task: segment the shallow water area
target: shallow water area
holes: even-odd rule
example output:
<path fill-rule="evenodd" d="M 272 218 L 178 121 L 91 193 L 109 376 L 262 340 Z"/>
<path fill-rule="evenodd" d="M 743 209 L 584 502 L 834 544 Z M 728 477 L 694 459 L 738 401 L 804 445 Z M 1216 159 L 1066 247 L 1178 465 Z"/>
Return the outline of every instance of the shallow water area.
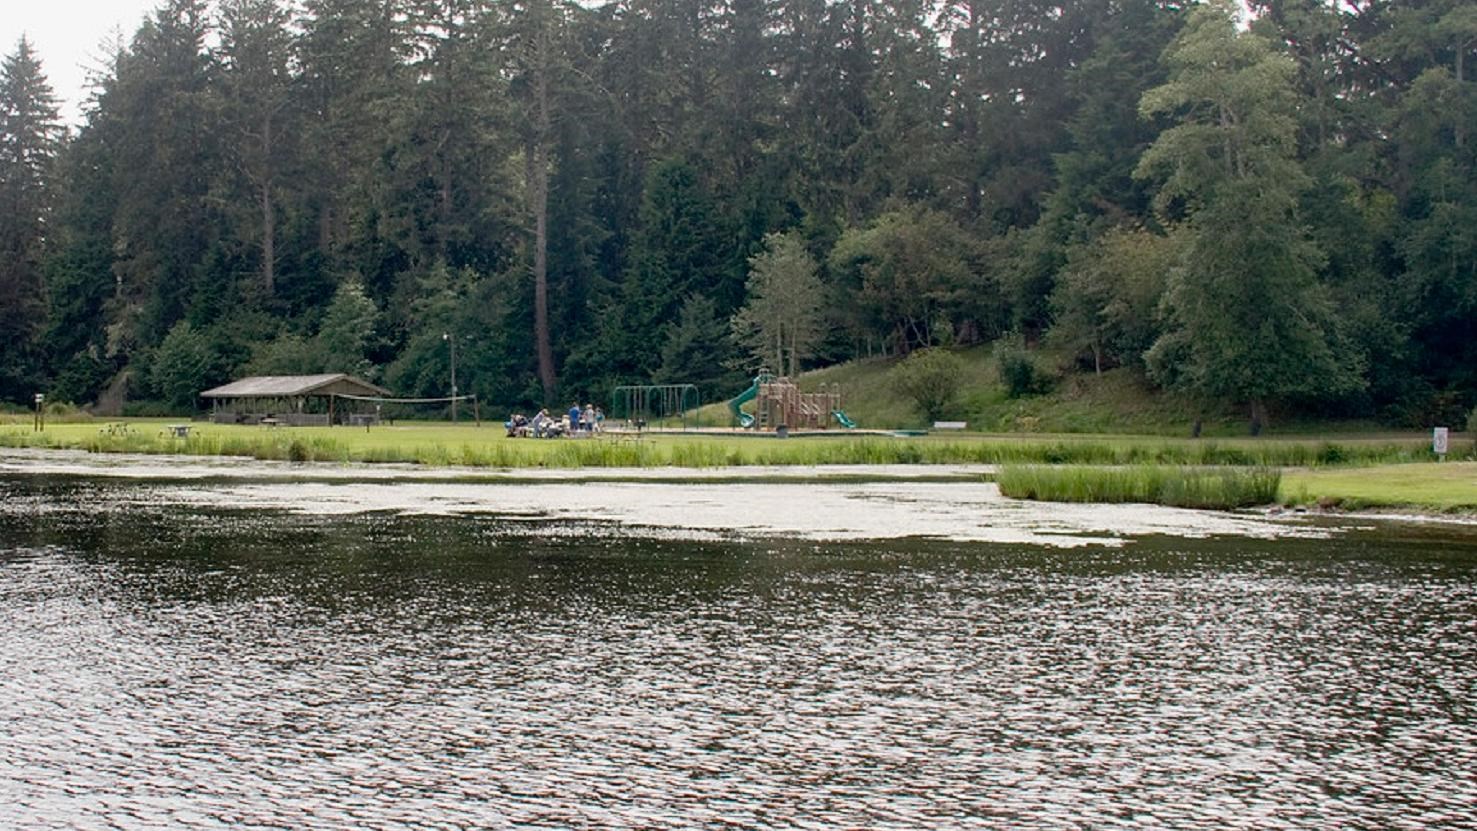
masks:
<path fill-rule="evenodd" d="M 1104 511 L 1010 502 L 982 481 L 637 482 L 516 483 L 282 476 L 274 465 L 174 476 L 156 458 L 148 475 L 0 469 L 0 789 L 3 828 L 1032 828 L 1477 828 L 1477 537 L 1470 528 L 1215 514 L 1126 506 Z"/>

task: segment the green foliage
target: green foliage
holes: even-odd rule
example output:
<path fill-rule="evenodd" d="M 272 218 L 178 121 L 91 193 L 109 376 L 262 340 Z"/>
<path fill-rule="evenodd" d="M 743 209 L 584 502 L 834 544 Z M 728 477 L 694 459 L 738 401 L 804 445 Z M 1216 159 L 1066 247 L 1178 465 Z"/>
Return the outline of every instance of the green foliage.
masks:
<path fill-rule="evenodd" d="M 718 376 L 699 364 L 721 352 L 699 298 L 725 323 L 740 311 L 746 349 L 779 371 L 990 342 L 1012 327 L 1066 365 L 1150 372 L 1181 403 L 1416 421 L 1477 400 L 1477 127 L 1473 4 L 1459 0 L 1338 5 L 1251 0 L 1251 32 L 1239 29 L 1237 3 L 1091 2 L 775 3 L 496 4 L 479 0 L 165 0 L 104 65 L 84 123 L 64 139 L 39 61 L 25 40 L 6 63 L 0 106 L 0 399 L 52 387 L 85 401 L 131 371 L 150 397 L 154 351 L 181 320 L 209 335 L 227 376 L 261 366 L 350 369 L 444 394 L 450 371 L 442 332 L 462 334 L 463 386 L 512 404 L 678 373 Z M 774 287 L 812 286 L 821 282 L 825 324 L 762 334 L 756 324 L 814 305 L 765 299 Z M 1001 399 L 990 383 L 961 404 L 995 424 L 1040 419 L 1040 401 Z M 880 392 L 879 412 L 909 420 L 910 401 Z M 1069 409 L 1071 423 L 1112 429 L 1112 417 Z M 334 292 L 355 279 L 366 304 Z"/>
<path fill-rule="evenodd" d="M 1104 368 L 1123 365 L 1143 369 L 1143 356 L 1162 332 L 1158 312 L 1171 271 L 1178 265 L 1179 253 L 1174 238 L 1139 229 L 1114 229 L 1090 242 L 1072 248 L 1051 300 L 1055 321 L 1050 340 L 1079 356 L 1090 356 L 1092 369 L 1099 374 Z"/>
<path fill-rule="evenodd" d="M 49 240 L 47 231 L 56 195 L 51 187 L 55 162 L 62 134 L 56 100 L 29 42 L 23 35 L 13 53 L 0 62 L 0 206 L 0 320 L 0 343 L 4 343 L 5 355 L 0 362 L 0 400 L 24 401 L 41 388 L 44 358 L 39 341 L 47 305 L 42 260 Z"/>
<path fill-rule="evenodd" d="M 901 352 L 929 347 L 952 338 L 955 331 L 973 320 L 967 312 L 992 291 L 973 266 L 976 251 L 972 239 L 942 213 L 916 208 L 886 213 L 866 227 L 847 231 L 838 241 L 830 256 L 830 267 L 844 291 L 855 292 L 857 311 L 853 326 L 887 333 L 894 348 Z"/>
<path fill-rule="evenodd" d="M 724 367 L 731 348 L 724 321 L 719 318 L 714 300 L 704 296 L 694 295 L 688 297 L 681 307 L 677 320 L 667 330 L 661 353 L 661 365 L 652 378 L 657 384 L 692 383 L 702 390 L 713 391 L 720 390 L 737 379 Z"/>
<path fill-rule="evenodd" d="M 224 378 L 223 362 L 216 344 L 212 340 L 209 332 L 192 327 L 190 323 L 182 321 L 174 326 L 157 349 L 150 370 L 149 382 L 170 406 L 182 411 L 196 409 L 199 393 L 222 382 Z"/>
<path fill-rule="evenodd" d="M 925 349 L 913 352 L 893 369 L 891 373 L 896 387 L 913 401 L 926 420 L 933 421 L 942 418 L 956 400 L 961 386 L 962 362 L 958 357 L 943 349 Z"/>
<path fill-rule="evenodd" d="M 365 356 L 375 328 L 378 311 L 357 281 L 350 280 L 341 284 L 328 308 L 318 333 L 316 346 L 321 357 L 321 371 L 347 373 L 361 376 L 373 376 L 372 366 Z"/>
<path fill-rule="evenodd" d="M 323 356 L 316 345 L 298 335 L 288 333 L 255 346 L 250 360 L 243 368 L 243 372 L 250 375 L 297 375 L 316 374 L 322 370 Z"/>
<path fill-rule="evenodd" d="M 997 342 L 994 349 L 994 355 L 1000 379 L 1007 397 L 1012 399 L 1044 392 L 1049 386 L 1050 378 L 1040 370 L 1035 360 L 1018 337 L 1008 337 Z"/>
<path fill-rule="evenodd" d="M 1276 468 L 1238 468 L 1216 469 L 1134 465 L 1119 467 L 1053 467 L 1008 465 L 1001 469 L 996 480 L 1003 495 L 1016 498 L 1064 502 L 1110 503 L 1148 503 L 1178 507 L 1226 510 L 1276 503 L 1282 475 Z"/>
<path fill-rule="evenodd" d="M 1316 278 L 1324 260 L 1297 217 L 1298 197 L 1309 180 L 1296 157 L 1296 100 L 1291 80 L 1296 66 L 1257 35 L 1235 29 L 1235 4 L 1218 0 L 1192 10 L 1188 24 L 1166 53 L 1171 81 L 1144 94 L 1144 115 L 1173 114 L 1179 122 L 1162 133 L 1141 159 L 1138 173 L 1163 181 L 1155 202 L 1166 221 L 1185 216 L 1187 238 L 1182 266 L 1172 273 L 1165 302 L 1170 324 L 1147 355 L 1151 376 L 1168 386 L 1178 386 L 1211 399 L 1251 401 L 1253 425 L 1259 425 L 1267 401 L 1334 399 L 1362 388 L 1358 357 L 1344 342 L 1325 289 Z"/>
<path fill-rule="evenodd" d="M 770 234 L 764 239 L 765 250 L 749 258 L 750 273 L 747 285 L 747 302 L 731 319 L 733 337 L 749 354 L 751 360 L 744 368 L 751 370 L 767 367 L 780 374 L 798 377 L 802 363 L 812 355 L 823 333 L 824 287 L 818 277 L 818 266 L 797 234 Z"/>

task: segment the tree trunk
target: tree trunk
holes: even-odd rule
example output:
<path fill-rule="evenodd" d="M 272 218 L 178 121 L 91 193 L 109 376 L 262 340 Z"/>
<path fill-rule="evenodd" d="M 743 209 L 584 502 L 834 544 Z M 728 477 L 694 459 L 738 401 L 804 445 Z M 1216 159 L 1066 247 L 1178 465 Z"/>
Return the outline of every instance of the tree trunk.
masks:
<path fill-rule="evenodd" d="M 535 134 L 529 156 L 529 188 L 535 225 L 534 276 L 535 285 L 534 332 L 539 376 L 545 401 L 553 401 L 557 382 L 551 343 L 548 308 L 547 250 L 548 246 L 548 195 L 549 181 L 547 144 L 551 130 L 551 119 L 548 84 L 549 50 L 547 29 L 537 33 L 537 51 L 534 57 Z"/>
<path fill-rule="evenodd" d="M 275 293 L 275 213 L 272 198 L 273 173 L 271 164 L 273 136 L 270 113 L 264 120 L 262 142 L 264 165 L 260 197 L 263 224 L 261 245 L 263 286 L 267 296 L 272 297 Z"/>
<path fill-rule="evenodd" d="M 1265 402 L 1260 398 L 1251 400 L 1250 411 L 1250 420 L 1249 431 L 1251 436 L 1259 436 L 1266 425 L 1267 417 Z"/>

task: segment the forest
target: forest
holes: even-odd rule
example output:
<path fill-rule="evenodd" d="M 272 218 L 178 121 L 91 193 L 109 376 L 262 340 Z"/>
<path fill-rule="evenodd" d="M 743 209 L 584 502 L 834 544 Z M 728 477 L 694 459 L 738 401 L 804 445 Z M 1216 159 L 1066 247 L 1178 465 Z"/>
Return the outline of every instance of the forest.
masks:
<path fill-rule="evenodd" d="M 42 56 L 24 39 L 6 47 L 0 89 L 0 400 L 24 406 L 34 395 L 156 414 L 193 411 L 199 391 L 246 374 L 354 373 L 406 396 L 446 395 L 453 347 L 463 390 L 504 408 L 604 399 L 616 383 L 696 383 L 708 399 L 731 395 L 758 366 L 791 373 L 844 361 L 998 342 L 1065 355 L 1075 373 L 1127 368 L 1151 385 L 1263 418 L 1268 410 L 1409 425 L 1462 422 L 1477 399 L 1477 90 L 1477 5 L 1467 0 L 893 0 L 214 0 L 164 0 L 130 38 L 108 46 L 78 125 L 63 124 Z"/>

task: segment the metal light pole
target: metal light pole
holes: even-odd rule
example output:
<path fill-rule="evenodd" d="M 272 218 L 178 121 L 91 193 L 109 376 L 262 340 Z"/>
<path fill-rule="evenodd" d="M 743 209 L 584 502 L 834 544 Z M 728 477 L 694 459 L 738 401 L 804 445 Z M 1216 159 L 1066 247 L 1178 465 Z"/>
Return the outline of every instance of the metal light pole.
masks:
<path fill-rule="evenodd" d="M 451 406 L 451 419 L 454 424 L 457 420 L 457 397 L 458 393 L 456 379 L 456 338 L 449 333 L 443 333 L 443 340 L 448 342 L 450 347 L 450 361 L 451 393 L 452 397 Z"/>

